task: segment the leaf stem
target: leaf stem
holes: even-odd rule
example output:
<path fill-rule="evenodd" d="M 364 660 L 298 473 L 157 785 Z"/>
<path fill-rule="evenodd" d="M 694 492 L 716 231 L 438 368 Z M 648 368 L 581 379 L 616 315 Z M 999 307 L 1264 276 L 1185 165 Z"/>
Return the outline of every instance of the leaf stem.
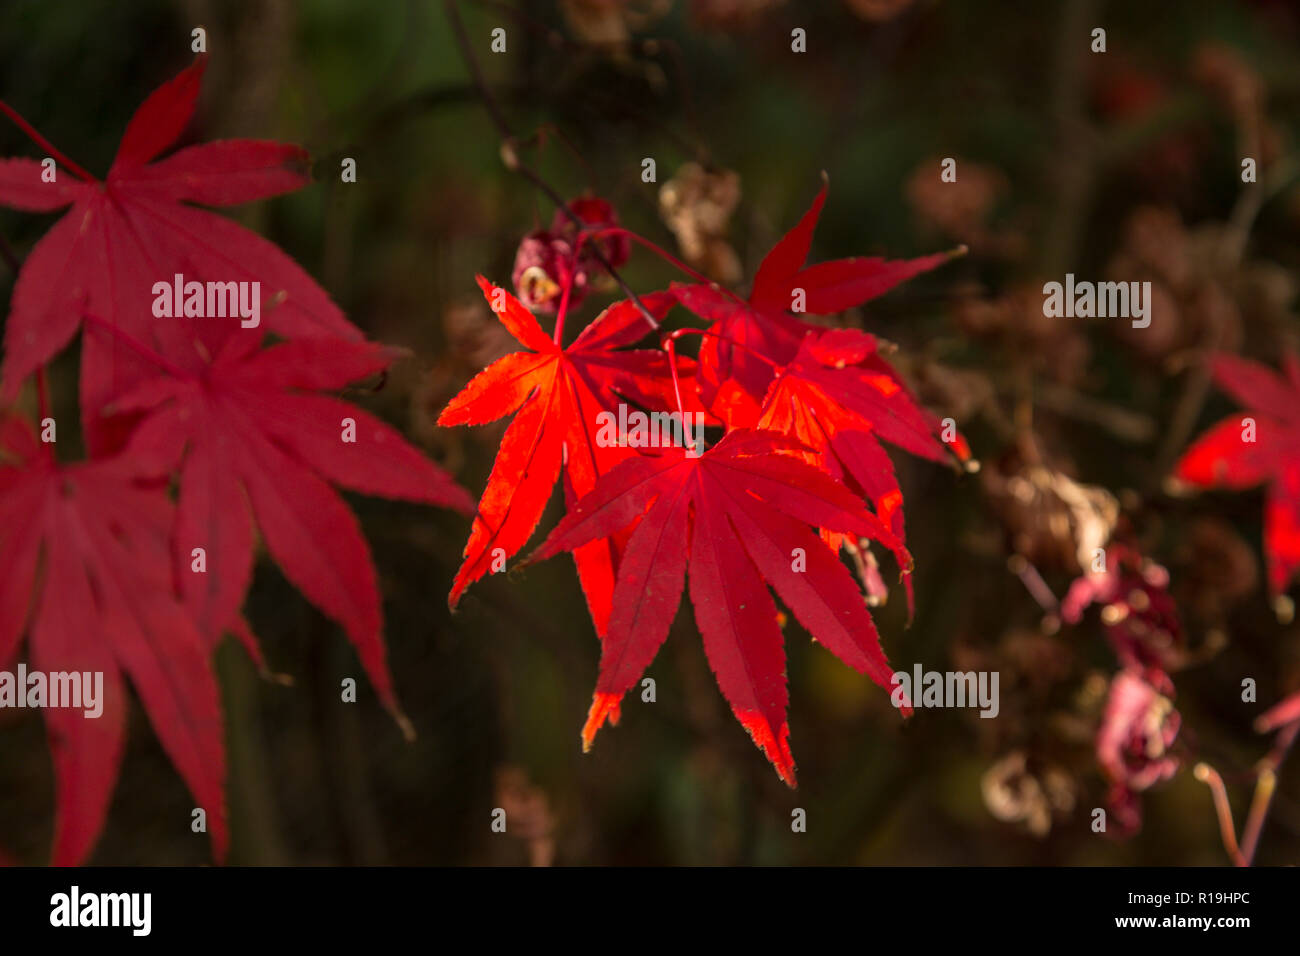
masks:
<path fill-rule="evenodd" d="M 83 320 L 90 325 L 105 331 L 114 338 L 126 345 L 138 354 L 175 378 L 185 380 L 194 378 L 193 374 L 181 368 L 160 354 L 122 330 L 116 325 L 94 314 L 84 313 Z"/>
<path fill-rule="evenodd" d="M 1211 792 L 1219 825 L 1222 841 L 1226 851 L 1236 867 L 1247 865 L 1237 843 L 1231 809 L 1222 777 L 1208 763 L 1197 763 L 1194 769 L 1195 778 L 1208 785 Z"/>
<path fill-rule="evenodd" d="M 60 151 L 43 136 L 15 110 L 0 98 L 0 110 L 32 140 L 48 152 L 51 157 L 64 166 L 75 175 L 88 182 L 97 182 L 96 178 Z"/>
<path fill-rule="evenodd" d="M 688 456 L 694 457 L 699 455 L 703 452 L 703 448 L 698 448 L 685 425 L 687 420 L 681 395 L 680 384 L 676 361 L 675 337 L 670 335 L 665 341 L 664 347 L 668 355 L 671 376 L 677 407 L 677 412 L 682 423 L 682 436 L 687 448 Z"/>
<path fill-rule="evenodd" d="M 519 174 L 540 191 L 581 231 L 586 225 L 570 208 L 557 191 L 536 171 L 520 160 L 516 148 L 517 140 L 499 104 L 487 86 L 464 25 L 456 0 L 444 0 L 446 15 L 472 80 L 489 115 L 501 138 L 501 157 L 507 169 Z M 659 328 L 658 321 L 599 249 L 593 245 L 592 256 L 615 281 L 623 292 L 636 306 L 653 328 Z"/>
<path fill-rule="evenodd" d="M 669 333 L 664 339 L 666 348 L 683 335 L 698 335 L 702 337 L 709 337 L 745 351 L 762 361 L 775 371 L 779 371 L 783 367 L 760 352 L 741 343 L 708 330 L 691 327 L 685 327 Z"/>
<path fill-rule="evenodd" d="M 573 261 L 562 265 L 564 272 L 562 279 L 563 284 L 560 304 L 559 304 L 554 332 L 554 342 L 557 347 L 562 347 L 562 334 L 570 301 L 574 278 L 576 271 L 576 262 L 582 243 L 583 236 L 579 235 L 573 254 Z"/>
<path fill-rule="evenodd" d="M 1279 731 L 1274 748 L 1261 762 L 1251 806 L 1243 831 L 1241 853 L 1246 866 L 1252 864 L 1276 788 L 1277 772 L 1300 731 L 1300 722 L 1294 722 Z"/>
<path fill-rule="evenodd" d="M 717 288 L 729 297 L 742 304 L 747 304 L 746 300 L 733 291 L 723 286 L 679 260 L 654 242 L 636 233 L 621 227 L 610 227 L 589 233 L 593 239 L 611 235 L 624 237 L 641 245 L 653 252 L 678 269 L 698 282 Z"/>

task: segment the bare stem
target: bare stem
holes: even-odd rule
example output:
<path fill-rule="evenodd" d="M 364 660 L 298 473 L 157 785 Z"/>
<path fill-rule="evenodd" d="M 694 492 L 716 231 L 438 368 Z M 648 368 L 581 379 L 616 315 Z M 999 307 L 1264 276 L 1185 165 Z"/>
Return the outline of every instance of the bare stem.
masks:
<path fill-rule="evenodd" d="M 575 268 L 562 265 L 564 269 L 562 294 L 554 330 L 554 343 L 558 346 L 562 346 L 562 335 L 573 288 Z M 574 256 L 575 261 L 581 246 L 581 236 L 579 236 L 579 243 L 575 245 Z"/>
<path fill-rule="evenodd" d="M 650 240 L 622 227 L 611 227 L 592 232 L 591 237 L 595 239 L 607 236 L 619 236 L 624 237 L 643 246 L 698 282 L 711 286 L 716 286 L 726 295 L 741 304 L 746 304 L 744 299 L 731 290 L 719 285 L 713 280 L 692 268 Z"/>
<path fill-rule="evenodd" d="M 668 358 L 677 407 L 677 411 L 683 424 L 682 433 L 689 454 L 697 456 L 702 453 L 703 448 L 697 448 L 694 441 L 685 426 L 686 417 L 682 400 L 678 373 L 676 363 L 675 337 L 669 336 L 664 345 Z"/>
<path fill-rule="evenodd" d="M 671 346 L 676 340 L 684 335 L 698 335 L 702 337 L 708 337 L 745 351 L 766 364 L 775 371 L 779 371 L 782 367 L 767 356 L 744 344 L 708 330 L 689 327 L 685 327 L 669 333 L 665 338 L 665 348 Z"/>
<path fill-rule="evenodd" d="M 1277 772 L 1300 731 L 1300 722 L 1292 722 L 1279 732 L 1275 746 L 1261 762 L 1252 803 L 1243 832 L 1241 853 L 1246 866 L 1250 866 L 1253 861 L 1276 788 Z"/>
<path fill-rule="evenodd" d="M 65 155 L 46 139 L 25 119 L 4 101 L 0 99 L 0 110 L 31 139 L 45 150 L 49 155 L 75 175 L 88 182 L 95 182 L 95 177 Z"/>
<path fill-rule="evenodd" d="M 443 0 L 446 14 L 473 82 L 488 113 L 502 140 L 501 147 L 502 160 L 508 169 L 521 175 L 548 198 L 580 231 L 587 226 L 570 208 L 557 191 L 535 170 L 520 160 L 516 147 L 517 140 L 499 104 L 487 86 L 464 25 L 456 0 Z M 634 304 L 654 329 L 659 327 L 658 321 L 599 249 L 593 245 L 591 254 L 618 285 L 623 292 Z"/>
<path fill-rule="evenodd" d="M 1211 792 L 1220 829 L 1221 837 L 1225 849 L 1235 865 L 1240 866 L 1248 865 L 1237 844 L 1231 809 L 1223 781 L 1218 772 L 1205 763 L 1198 763 L 1194 770 L 1196 778 L 1207 785 Z"/>

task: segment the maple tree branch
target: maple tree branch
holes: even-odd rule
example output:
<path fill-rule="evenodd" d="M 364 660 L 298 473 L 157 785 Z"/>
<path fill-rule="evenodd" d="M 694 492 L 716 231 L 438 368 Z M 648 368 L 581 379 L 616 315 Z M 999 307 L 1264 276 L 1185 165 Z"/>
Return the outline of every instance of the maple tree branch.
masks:
<path fill-rule="evenodd" d="M 498 102 L 487 86 L 463 22 L 456 0 L 444 0 L 444 9 L 471 78 L 488 113 L 501 138 L 501 158 L 507 169 L 520 175 L 546 196 L 577 229 L 582 230 L 586 225 L 569 207 L 557 190 L 535 170 L 520 160 L 516 147 L 518 141 Z M 591 255 L 614 280 L 622 291 L 637 308 L 653 329 L 661 327 L 659 322 L 600 250 L 593 245 Z"/>
<path fill-rule="evenodd" d="M 679 44 L 671 39 L 656 37 L 640 38 L 630 37 L 614 41 L 583 41 L 574 39 L 540 21 L 525 11 L 502 0 L 472 0 L 480 8 L 495 10 L 509 16 L 545 41 L 553 49 L 580 52 L 616 53 L 627 50 L 651 59 L 664 52 L 671 62 L 677 85 L 681 107 L 694 142 L 671 129 L 656 117 L 647 115 L 636 110 L 629 110 L 657 127 L 688 153 L 707 163 L 709 151 L 700 134 L 701 127 L 688 79 L 685 56 Z"/>
<path fill-rule="evenodd" d="M 529 146 L 536 144 L 539 157 L 547 142 L 547 136 L 553 136 L 575 160 L 583 169 L 588 182 L 594 182 L 597 178 L 594 169 L 583 155 L 576 145 L 554 123 L 543 123 L 537 127 L 535 131 L 523 140 L 517 140 L 518 145 Z"/>
<path fill-rule="evenodd" d="M 480 97 L 478 89 L 472 84 L 438 85 L 420 89 L 374 112 L 350 141 L 327 152 L 312 150 L 312 154 L 315 158 L 313 165 L 317 175 L 323 177 L 323 170 L 336 171 L 340 159 L 350 156 L 354 156 L 365 147 L 366 142 L 387 129 L 407 119 L 442 107 L 475 101 Z M 350 112 L 345 115 L 345 119 L 351 116 Z"/>

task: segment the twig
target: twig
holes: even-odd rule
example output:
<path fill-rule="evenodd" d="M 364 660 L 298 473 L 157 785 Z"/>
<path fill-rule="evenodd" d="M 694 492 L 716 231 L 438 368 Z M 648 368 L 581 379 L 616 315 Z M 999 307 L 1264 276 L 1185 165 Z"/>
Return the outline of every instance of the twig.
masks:
<path fill-rule="evenodd" d="M 1231 809 L 1222 778 L 1212 767 L 1205 763 L 1198 763 L 1194 770 L 1195 777 L 1209 787 L 1213 799 L 1223 844 L 1234 865 L 1243 866 L 1247 864 L 1237 844 Z"/>
<path fill-rule="evenodd" d="M 581 52 L 614 52 L 627 49 L 647 57 L 654 57 L 661 53 L 666 54 L 676 75 L 682 110 L 694 138 L 694 142 L 670 129 L 656 117 L 641 114 L 646 121 L 659 127 L 672 139 L 702 162 L 707 164 L 709 151 L 701 135 L 701 128 L 689 84 L 684 53 L 675 41 L 664 38 L 629 38 L 623 41 L 597 42 L 575 40 L 511 4 L 495 0 L 473 0 L 478 6 L 495 10 L 513 18 L 541 37 L 554 49 Z"/>
<path fill-rule="evenodd" d="M 361 150 L 363 144 L 378 132 L 410 117 L 419 115 L 438 108 L 471 102 L 479 98 L 479 90 L 471 84 L 430 86 L 416 91 L 373 113 L 356 137 L 342 146 L 333 149 L 327 153 L 314 150 L 316 171 L 335 170 L 341 158 L 354 155 Z"/>
<path fill-rule="evenodd" d="M 1140 444 L 1150 441 L 1156 432 L 1156 423 L 1149 416 L 1127 410 L 1093 398 L 1056 383 L 1045 383 L 1039 386 L 1039 405 L 1058 414 L 1094 424 L 1105 429 L 1115 437 L 1125 441 Z"/>
<path fill-rule="evenodd" d="M 49 155 L 79 178 L 87 182 L 96 182 L 95 177 L 60 151 L 41 134 L 24 118 L 5 101 L 0 100 L 0 112 L 5 115 L 34 142 L 45 150 Z"/>
<path fill-rule="evenodd" d="M 1202 336 L 1200 361 L 1196 362 L 1188 372 L 1186 383 L 1177 403 L 1163 442 L 1157 456 L 1156 480 L 1160 481 L 1169 471 L 1180 450 L 1185 446 L 1195 426 L 1211 390 L 1212 378 L 1208 356 L 1218 350 L 1222 344 L 1224 332 L 1220 311 L 1216 309 L 1207 309 L 1208 319 Z"/>
<path fill-rule="evenodd" d="M 570 208 L 557 191 L 535 170 L 520 160 L 516 149 L 517 141 L 512 129 L 499 104 L 487 86 L 467 33 L 455 0 L 443 0 L 447 17 L 473 82 L 488 113 L 501 138 L 501 157 L 507 169 L 519 174 L 541 192 L 581 231 L 587 226 Z M 660 323 L 626 282 L 597 246 L 593 245 L 590 251 L 592 256 L 614 280 L 622 291 L 637 308 L 653 329 L 659 329 Z"/>
<path fill-rule="evenodd" d="M 1243 832 L 1241 852 L 1245 865 L 1251 865 L 1276 789 L 1277 772 L 1300 731 L 1300 722 L 1294 722 L 1280 730 L 1274 749 L 1262 760 L 1251 806 Z"/>
<path fill-rule="evenodd" d="M 1293 155 L 1285 158 L 1272 167 L 1263 182 L 1251 184 L 1240 193 L 1229 218 L 1229 229 L 1224 242 L 1223 255 L 1230 267 L 1239 264 L 1244 254 L 1246 244 L 1254 221 L 1265 204 L 1281 192 L 1300 172 L 1300 159 Z"/>
<path fill-rule="evenodd" d="M 1221 261 L 1229 270 L 1240 264 L 1253 222 L 1267 200 L 1282 190 L 1300 170 L 1294 157 L 1276 164 L 1266 181 L 1241 192 L 1229 217 L 1229 228 L 1223 243 Z M 1186 443 L 1210 394 L 1212 378 L 1208 362 L 1201 361 L 1192 368 L 1180 397 L 1157 460 L 1157 475 L 1166 474 L 1178 452 Z M 1222 346 L 1224 328 L 1218 310 L 1210 308 L 1201 346 L 1205 357 Z"/>
<path fill-rule="evenodd" d="M 1008 570 L 1019 578 L 1031 596 L 1045 613 L 1056 617 L 1060 611 L 1059 601 L 1034 564 L 1023 555 L 1016 553 L 1009 557 L 1007 563 Z"/>

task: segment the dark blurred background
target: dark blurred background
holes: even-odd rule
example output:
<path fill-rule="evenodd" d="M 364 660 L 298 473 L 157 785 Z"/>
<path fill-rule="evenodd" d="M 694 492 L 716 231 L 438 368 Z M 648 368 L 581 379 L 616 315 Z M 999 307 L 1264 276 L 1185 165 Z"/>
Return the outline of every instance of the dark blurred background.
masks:
<path fill-rule="evenodd" d="M 261 559 L 246 610 L 274 670 L 293 676 L 293 687 L 263 681 L 231 640 L 217 654 L 226 707 L 233 864 L 1223 864 L 1210 794 L 1190 771 L 1202 759 L 1223 773 L 1240 824 L 1251 794 L 1251 768 L 1270 744 L 1250 728 L 1261 708 L 1300 688 L 1300 627 L 1270 605 L 1260 572 L 1262 493 L 1170 496 L 1163 480 L 1187 441 L 1235 406 L 1197 377 L 1193 356 L 1214 346 L 1273 363 L 1294 335 L 1300 201 L 1294 174 L 1300 121 L 1300 12 L 1294 2 L 978 2 L 974 0 L 576 0 L 461 3 L 472 43 L 528 157 L 567 196 L 591 190 L 613 202 L 623 222 L 718 278 L 744 286 L 764 252 L 805 210 L 826 171 L 832 184 L 812 260 L 859 254 L 917 255 L 966 243 L 971 254 L 841 318 L 901 345 L 897 363 L 931 409 L 960 421 L 983 468 L 966 476 L 896 453 L 915 564 L 917 616 L 909 628 L 900 591 L 876 615 L 891 661 L 903 668 L 1000 670 L 1001 717 L 932 709 L 902 725 L 883 693 L 787 625 L 792 737 L 801 787 L 788 791 L 727 711 L 685 606 L 652 667 L 657 703 L 628 695 L 623 720 L 583 756 L 578 737 L 596 674 L 598 646 L 567 557 L 475 584 L 453 617 L 444 600 L 469 527 L 450 513 L 352 496 L 381 573 L 392 671 L 419 738 L 409 745 L 375 700 L 346 639 Z M 413 349 L 378 393 L 348 396 L 396 423 L 478 495 L 503 428 L 437 429 L 440 407 L 480 368 L 513 347 L 474 289 L 475 272 L 506 282 L 520 237 L 552 218 L 550 203 L 501 165 L 498 142 L 437 1 L 7 0 L 0 11 L 0 94 L 68 155 L 102 175 L 128 118 L 149 91 L 190 62 L 190 30 L 205 26 L 212 61 L 189 141 L 238 136 L 301 142 L 316 159 L 316 185 L 233 213 L 296 257 L 371 337 Z M 1079 626 L 1058 627 L 1023 583 L 1037 575 L 1059 597 L 1078 572 L 1078 548 L 1119 525 L 1171 572 L 1189 653 L 1177 681 L 1182 772 L 1143 795 L 1143 829 L 1125 841 L 1092 833 L 1090 812 L 1106 795 L 1093 744 L 1114 659 L 1094 610 Z M 93 864 L 198 864 L 210 861 L 207 839 L 189 832 L 191 800 L 136 707 L 114 802 Z M 0 711 L 0 846 L 14 861 L 44 862 L 52 830 L 52 780 L 40 714 Z M 1044 319 L 1040 284 L 1065 275 L 1153 281 L 1158 324 L 1139 332 L 1122 320 Z M 1284 769 L 1257 861 L 1300 862 L 1300 760 Z M 54 220 L 0 209 L 0 233 L 22 257 Z M 51 368 L 60 423 L 76 418 L 76 349 Z M 662 262 L 637 252 L 624 275 L 641 292 L 681 278 Z M 20 131 L 0 123 L 0 155 L 35 155 Z M 1241 156 L 1258 159 L 1256 198 L 1242 202 Z M 352 675 L 363 689 L 358 704 L 339 703 L 339 680 Z M 339 184 L 341 158 L 357 160 L 358 183 Z M 508 53 L 491 54 L 489 30 L 507 29 Z M 939 183 L 942 158 L 958 160 L 958 183 Z M 1258 680 L 1259 704 L 1240 702 L 1242 678 Z M 492 808 L 507 808 L 510 832 L 490 832 Z M 807 54 L 791 53 L 792 29 L 807 30 Z M 1106 53 L 1090 52 L 1092 28 L 1106 28 Z M 807 810 L 807 833 L 790 832 L 793 808 Z M 644 157 L 656 159 L 657 183 L 641 182 Z M 0 301 L 8 301 L 14 276 L 0 269 Z"/>

